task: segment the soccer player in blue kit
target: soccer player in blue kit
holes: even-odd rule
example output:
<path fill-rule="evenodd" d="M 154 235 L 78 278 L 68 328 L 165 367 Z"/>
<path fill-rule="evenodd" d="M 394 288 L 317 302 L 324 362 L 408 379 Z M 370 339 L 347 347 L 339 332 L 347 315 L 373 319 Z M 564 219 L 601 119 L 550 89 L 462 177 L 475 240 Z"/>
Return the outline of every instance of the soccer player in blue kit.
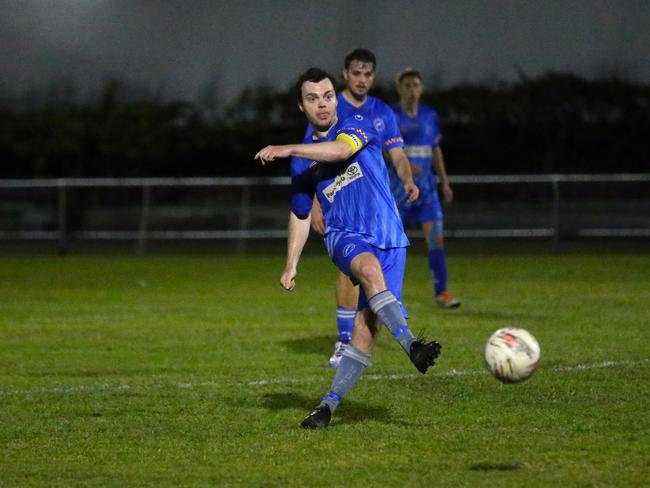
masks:
<path fill-rule="evenodd" d="M 453 193 L 449 184 L 443 154 L 439 144 L 442 138 L 436 112 L 420 102 L 422 91 L 422 78 L 419 72 L 411 68 L 407 68 L 398 75 L 396 80 L 399 102 L 393 106 L 405 144 L 405 151 L 414 170 L 414 180 L 421 192 L 417 202 L 410 201 L 402 186 L 401 181 L 396 173 L 390 169 L 391 189 L 396 200 L 404 226 L 420 224 L 428 249 L 428 261 L 434 282 L 434 301 L 443 308 L 458 308 L 462 303 L 447 290 L 447 269 L 443 238 L 443 214 L 436 186 L 437 175 L 445 203 L 452 203 Z"/>
<path fill-rule="evenodd" d="M 339 269 L 361 286 L 351 341 L 344 351 L 329 391 L 317 406 L 301 423 L 302 428 L 326 427 L 330 422 L 332 414 L 370 363 L 370 351 L 381 322 L 387 327 L 419 371 L 425 373 L 439 355 L 440 345 L 435 341 L 426 342 L 415 337 L 406 323 L 405 312 L 400 304 L 401 292 L 408 241 L 389 186 L 387 169 L 381 154 L 381 143 L 372 122 L 360 112 L 339 120 L 336 109 L 337 103 L 333 77 L 318 68 L 311 68 L 299 77 L 296 88 L 299 107 L 313 127 L 313 134 L 305 138 L 304 143 L 265 147 L 254 156 L 264 164 L 279 158 L 296 157 L 292 161 L 292 210 L 290 214 L 287 259 L 280 281 L 285 289 L 292 290 L 295 286 L 298 262 L 309 233 L 311 208 L 315 194 L 325 216 L 324 241 L 330 257 Z M 407 191 L 417 197 L 418 191 L 410 178 L 410 172 L 406 172 L 404 185 Z"/>
<path fill-rule="evenodd" d="M 338 116 L 342 119 L 355 113 L 360 113 L 370 120 L 379 137 L 382 151 L 388 155 L 393 167 L 392 173 L 396 176 L 397 184 L 403 186 L 402 180 L 393 168 L 404 168 L 410 164 L 404 149 L 404 143 L 395 116 L 391 107 L 379 99 L 368 94 L 375 81 L 377 64 L 375 55 L 369 49 L 357 48 L 346 55 L 342 75 L 346 84 L 344 89 L 336 95 L 338 103 L 337 110 Z M 329 360 L 329 367 L 337 368 L 345 346 L 351 339 L 358 296 L 358 287 L 354 286 L 344 273 L 339 273 L 336 284 L 336 312 L 338 336 L 333 353 Z M 312 212 L 312 228 L 318 233 L 322 235 L 325 229 L 325 224 L 319 204 L 315 201 Z M 312 128 L 308 126 L 306 135 L 310 135 Z M 406 194 L 405 189 L 401 188 L 402 193 Z"/>

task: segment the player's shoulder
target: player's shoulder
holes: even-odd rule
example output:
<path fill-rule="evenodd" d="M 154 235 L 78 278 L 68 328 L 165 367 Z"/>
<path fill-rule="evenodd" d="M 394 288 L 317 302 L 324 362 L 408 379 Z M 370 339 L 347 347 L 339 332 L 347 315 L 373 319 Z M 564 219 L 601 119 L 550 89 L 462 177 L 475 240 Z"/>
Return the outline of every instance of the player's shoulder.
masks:
<path fill-rule="evenodd" d="M 393 110 L 390 105 L 381 99 L 374 96 L 368 96 L 368 102 L 372 105 L 373 111 L 380 111 L 384 112 L 388 111 L 392 112 Z"/>
<path fill-rule="evenodd" d="M 399 102 L 395 102 L 395 103 L 390 104 L 390 108 L 397 119 L 406 115 Z"/>
<path fill-rule="evenodd" d="M 421 103 L 420 102 L 418 109 L 418 113 L 422 113 L 422 116 L 429 117 L 437 118 L 437 114 L 436 110 L 432 107 L 428 105 Z"/>
<path fill-rule="evenodd" d="M 308 123 L 302 143 L 304 144 L 308 144 L 313 142 L 313 128 L 310 123 L 309 125 Z"/>
<path fill-rule="evenodd" d="M 340 120 L 336 127 L 336 135 L 343 132 L 358 135 L 363 139 L 365 144 L 372 140 L 375 140 L 378 136 L 376 129 L 370 117 L 363 113 L 359 112 L 354 112 Z"/>

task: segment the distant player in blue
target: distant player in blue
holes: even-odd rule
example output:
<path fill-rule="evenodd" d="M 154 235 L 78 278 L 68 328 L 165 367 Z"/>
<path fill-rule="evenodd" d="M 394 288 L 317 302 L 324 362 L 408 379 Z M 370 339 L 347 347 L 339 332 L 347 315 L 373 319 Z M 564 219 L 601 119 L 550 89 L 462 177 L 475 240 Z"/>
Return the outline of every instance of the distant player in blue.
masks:
<path fill-rule="evenodd" d="M 342 75 L 346 86 L 337 96 L 338 105 L 337 112 L 339 118 L 343 119 L 355 113 L 360 113 L 370 120 L 379 137 L 382 151 L 389 155 L 395 175 L 405 195 L 403 179 L 413 175 L 397 174 L 394 168 L 405 170 L 410 168 L 408 159 L 404 150 L 404 143 L 395 116 L 391 107 L 379 99 L 368 94 L 375 81 L 377 64 L 375 55 L 369 49 L 357 48 L 346 55 Z M 336 287 L 337 319 L 338 339 L 335 344 L 333 353 L 329 360 L 329 366 L 336 368 L 340 362 L 345 345 L 350 341 L 354 325 L 354 319 L 358 297 L 358 288 L 341 272 L 337 279 Z M 312 228 L 318 233 L 322 235 L 325 229 L 325 220 L 316 200 L 312 213 Z M 311 135 L 312 127 L 308 126 L 307 135 Z"/>
<path fill-rule="evenodd" d="M 447 289 L 447 271 L 443 237 L 443 214 L 437 191 L 436 180 L 437 175 L 445 203 L 452 203 L 453 193 L 449 185 L 442 151 L 439 144 L 442 138 L 436 112 L 420 102 L 423 88 L 421 75 L 418 71 L 408 68 L 399 74 L 396 81 L 400 102 L 393 106 L 405 144 L 405 150 L 413 169 L 414 180 L 420 191 L 419 199 L 414 203 L 409 200 L 398 177 L 394 171 L 390 171 L 391 187 L 405 226 L 421 226 L 428 247 L 428 261 L 434 282 L 434 301 L 443 308 L 459 308 L 461 303 Z"/>
<path fill-rule="evenodd" d="M 280 281 L 285 290 L 294 290 L 299 259 L 310 231 L 310 214 L 315 194 L 325 216 L 324 239 L 329 255 L 338 268 L 352 280 L 361 285 L 352 339 L 344 351 L 329 392 L 322 399 L 320 403 L 301 423 L 302 428 L 326 427 L 329 423 L 333 412 L 370 364 L 370 351 L 382 322 L 388 328 L 420 372 L 425 373 L 439 355 L 440 346 L 436 341 L 426 342 L 415 337 L 406 323 L 405 312 L 399 304 L 408 242 L 389 186 L 387 170 L 381 154 L 381 145 L 372 122 L 359 112 L 339 121 L 336 110 L 337 102 L 333 78 L 319 68 L 311 68 L 301 75 L 296 85 L 299 107 L 313 127 L 313 132 L 304 143 L 265 147 L 254 156 L 264 164 L 279 158 L 295 157 L 292 161 L 292 211 L 290 215 L 287 260 Z M 417 188 L 410 179 L 404 182 L 407 190 L 417 198 Z"/>

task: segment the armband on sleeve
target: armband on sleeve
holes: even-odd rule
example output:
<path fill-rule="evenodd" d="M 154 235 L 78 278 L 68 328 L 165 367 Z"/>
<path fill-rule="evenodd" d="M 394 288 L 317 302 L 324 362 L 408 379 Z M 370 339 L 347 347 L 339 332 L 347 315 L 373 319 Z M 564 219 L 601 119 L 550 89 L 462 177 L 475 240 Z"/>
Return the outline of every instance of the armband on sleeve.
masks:
<path fill-rule="evenodd" d="M 363 142 L 360 137 L 354 134 L 344 133 L 339 133 L 336 138 L 338 140 L 342 140 L 346 142 L 351 146 L 352 150 L 352 154 L 354 154 L 363 148 Z"/>

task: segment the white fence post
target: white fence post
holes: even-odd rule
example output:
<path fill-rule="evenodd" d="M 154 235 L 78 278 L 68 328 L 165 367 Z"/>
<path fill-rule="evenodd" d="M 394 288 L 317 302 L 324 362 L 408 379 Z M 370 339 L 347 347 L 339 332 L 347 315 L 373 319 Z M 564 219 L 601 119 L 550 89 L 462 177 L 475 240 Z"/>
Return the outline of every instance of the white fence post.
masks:
<path fill-rule="evenodd" d="M 67 199 L 66 182 L 64 178 L 57 179 L 58 194 L 57 203 L 58 237 L 58 253 L 62 255 L 66 253 L 67 215 Z"/>
<path fill-rule="evenodd" d="M 240 215 L 239 230 L 241 231 L 241 235 L 238 241 L 237 251 L 242 254 L 246 252 L 246 240 L 242 237 L 248 229 L 250 220 L 251 186 L 242 186 L 242 190 L 240 208 Z"/>
<path fill-rule="evenodd" d="M 145 182 L 142 188 L 142 197 L 140 217 L 138 243 L 137 248 L 139 253 L 142 254 L 146 251 L 146 243 L 148 235 L 149 223 L 149 215 L 151 200 L 151 192 L 152 190 L 151 185 Z"/>
<path fill-rule="evenodd" d="M 552 250 L 555 254 L 559 250 L 560 234 L 560 197 L 559 176 L 554 174 L 552 177 L 552 213 L 553 243 Z"/>

